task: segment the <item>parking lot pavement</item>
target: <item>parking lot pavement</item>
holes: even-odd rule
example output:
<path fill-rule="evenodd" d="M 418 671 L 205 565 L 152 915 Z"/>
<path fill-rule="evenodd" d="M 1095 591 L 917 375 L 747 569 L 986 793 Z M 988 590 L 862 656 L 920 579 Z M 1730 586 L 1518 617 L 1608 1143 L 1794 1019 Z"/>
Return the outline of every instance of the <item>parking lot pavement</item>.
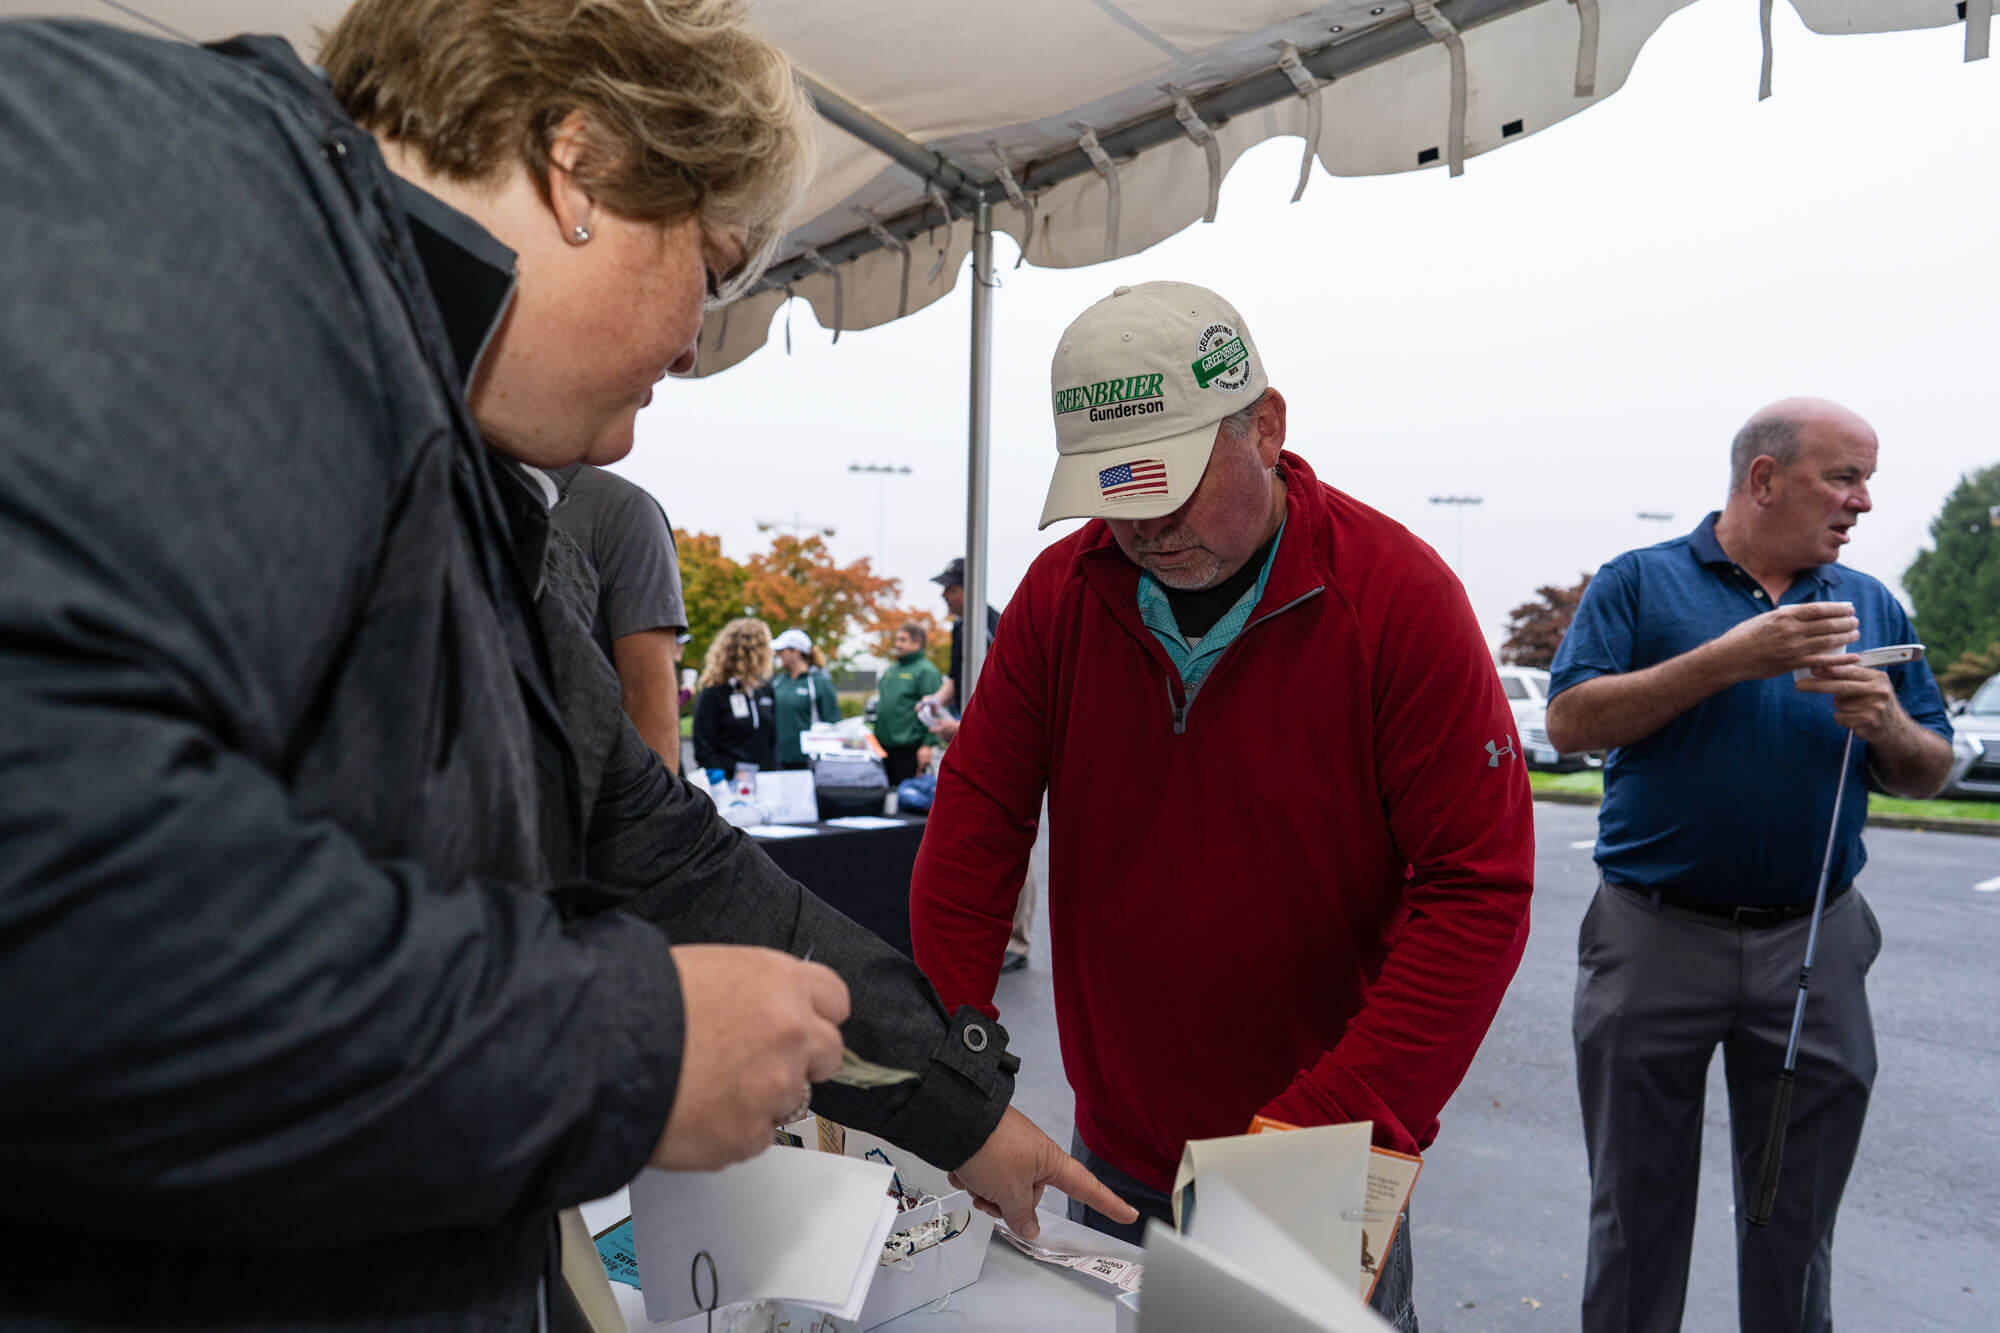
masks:
<path fill-rule="evenodd" d="M 2000 1000 L 1993 993 L 2000 910 L 2000 839 L 1870 829 L 1868 867 L 1859 881 L 1883 928 L 1886 945 L 1869 978 L 1881 1066 L 1861 1150 L 1843 1205 L 1835 1249 L 1834 1311 L 1840 1328 L 1988 1332 L 2000 1328 L 2000 1145 L 1993 1114 L 2000 1105 Z M 1574 1329 L 1577 1323 L 1586 1227 L 1587 1185 L 1569 1027 L 1577 929 L 1597 881 L 1590 853 L 1596 809 L 1538 803 L 1536 912 L 1526 956 L 1478 1059 L 1445 1113 L 1413 1202 L 1417 1297 L 1425 1330 Z M 1736 1328 L 1727 1113 L 1718 1058 L 1711 1071 L 1700 1209 L 1685 1326 L 1692 1333 Z M 1053 1025 L 1045 906 L 1037 923 L 1037 950 L 1029 970 L 1002 978 L 998 1002 L 1023 1066 L 1016 1104 L 1067 1146 L 1071 1111 Z"/>

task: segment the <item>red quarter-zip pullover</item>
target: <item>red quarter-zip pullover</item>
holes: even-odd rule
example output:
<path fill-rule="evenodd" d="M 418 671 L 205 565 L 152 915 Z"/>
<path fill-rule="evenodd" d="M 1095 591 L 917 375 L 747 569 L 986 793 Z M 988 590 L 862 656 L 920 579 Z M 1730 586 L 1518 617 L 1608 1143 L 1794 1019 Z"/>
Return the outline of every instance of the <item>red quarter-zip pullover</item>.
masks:
<path fill-rule="evenodd" d="M 994 1017 L 993 993 L 1045 786 L 1051 819 L 1049 893 L 1058 1026 L 1079 1129 L 1094 1151 L 1145 1183 L 1168 1189 L 1185 1140 L 1241 1133 L 1258 1111 L 1297 1125 L 1373 1119 L 1378 1144 L 1409 1152 L 1426 1145 L 1491 1020 L 1525 946 L 1533 860 L 1531 798 L 1510 711 L 1463 590 L 1437 555 L 1397 523 L 1318 481 L 1303 459 L 1283 454 L 1289 520 L 1256 611 L 1192 699 L 1137 611 L 1138 571 L 1097 520 L 1039 556 L 1009 606 L 946 764 L 911 887 L 915 955 L 949 1007 L 969 1002 Z"/>

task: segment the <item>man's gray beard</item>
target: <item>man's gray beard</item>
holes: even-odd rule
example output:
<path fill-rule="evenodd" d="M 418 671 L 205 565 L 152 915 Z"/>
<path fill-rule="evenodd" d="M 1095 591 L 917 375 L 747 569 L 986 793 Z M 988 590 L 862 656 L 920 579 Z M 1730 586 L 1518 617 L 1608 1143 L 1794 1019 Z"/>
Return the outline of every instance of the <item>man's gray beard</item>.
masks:
<path fill-rule="evenodd" d="M 1200 550 L 1195 561 L 1185 568 L 1173 571 L 1147 570 L 1155 580 L 1176 591 L 1202 591 L 1220 581 L 1221 561 L 1211 552 Z"/>

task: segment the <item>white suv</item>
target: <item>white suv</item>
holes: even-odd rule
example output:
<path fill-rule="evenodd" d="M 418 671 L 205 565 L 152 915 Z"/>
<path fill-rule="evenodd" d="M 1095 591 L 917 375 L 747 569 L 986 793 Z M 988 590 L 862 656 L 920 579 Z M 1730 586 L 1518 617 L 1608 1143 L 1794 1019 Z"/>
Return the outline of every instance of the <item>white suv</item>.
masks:
<path fill-rule="evenodd" d="M 1951 718 L 1954 731 L 1954 763 L 1950 779 L 1942 795 L 1946 797 L 2000 799 L 2000 675 L 1984 682 L 1965 706 Z"/>
<path fill-rule="evenodd" d="M 1501 683 L 1510 703 L 1525 758 L 1530 767 L 1561 771 L 1601 767 L 1603 760 L 1601 752 L 1559 754 L 1550 746 L 1545 723 L 1551 676 L 1546 670 L 1512 665 L 1502 665 L 1497 668 Z"/>

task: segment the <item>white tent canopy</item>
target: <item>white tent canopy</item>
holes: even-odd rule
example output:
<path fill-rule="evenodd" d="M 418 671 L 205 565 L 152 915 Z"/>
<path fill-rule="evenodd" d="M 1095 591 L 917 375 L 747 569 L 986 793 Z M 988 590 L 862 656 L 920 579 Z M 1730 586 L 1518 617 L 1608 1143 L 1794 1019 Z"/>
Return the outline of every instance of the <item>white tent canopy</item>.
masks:
<path fill-rule="evenodd" d="M 1313 157 L 1333 175 L 1374 175 L 1437 166 L 1458 174 L 1464 161 L 1556 123 L 1620 89 L 1645 41 L 1687 0 L 1448 0 L 1441 4 L 1353 0 L 1303 7 L 1295 0 L 1241 0 L 1226 7 L 1173 0 L 1028 0 L 1005 6 L 938 5 L 913 8 L 897 0 L 845 0 L 836 7 L 796 0 L 756 0 L 760 20 L 800 67 L 829 126 L 804 222 L 791 232 L 764 287 L 705 330 L 700 374 L 725 370 L 764 344 L 773 311 L 791 295 L 809 300 L 821 325 L 836 331 L 874 327 L 936 301 L 951 290 L 972 240 L 978 201 L 990 203 L 993 228 L 1013 236 L 1029 265 L 1072 268 L 1140 252 L 1202 217 L 1213 217 L 1219 179 L 1248 148 L 1281 134 L 1306 141 L 1298 189 L 1305 190 Z M 1955 0 L 1791 0 L 1807 27 L 1821 33 L 1875 32 L 1966 23 L 1968 59 L 1983 55 L 1992 0 L 1959 8 Z"/>
<path fill-rule="evenodd" d="M 1646 40 L 1687 0 L 1355 0 L 1301 7 L 1297 0 L 1239 0 L 1227 6 L 1183 0 L 1020 0 L 1008 6 L 909 6 L 896 0 L 756 0 L 761 22 L 798 65 L 826 122 L 820 167 L 804 213 L 761 286 L 704 326 L 697 374 L 721 372 L 763 346 L 775 309 L 796 295 L 834 335 L 895 320 L 948 294 L 969 251 L 973 262 L 965 601 L 985 606 L 993 231 L 1013 235 L 1027 264 L 1071 268 L 1138 253 L 1200 218 L 1215 221 L 1220 179 L 1251 146 L 1283 134 L 1305 141 L 1294 200 L 1308 187 L 1314 158 L 1333 175 L 1370 175 L 1438 167 L 1459 175 L 1466 160 L 1561 121 L 1621 88 Z M 1821 33 L 1878 32 L 1965 23 L 1967 61 L 1987 55 L 1993 0 L 1790 0 L 1808 28 Z M 983 615 L 963 618 L 966 689 L 971 690 L 987 645 Z M 1759 0 L 1764 59 L 1759 96 L 1771 94 L 1771 0 Z"/>
<path fill-rule="evenodd" d="M 809 300 L 821 325 L 840 331 L 878 326 L 948 295 L 968 252 L 974 257 L 966 602 L 984 605 L 992 232 L 1010 233 L 1030 265 L 1073 268 L 1139 252 L 1216 210 L 1218 182 L 1244 151 L 1281 134 L 1304 140 L 1298 192 L 1308 187 L 1313 158 L 1334 175 L 1369 175 L 1437 167 L 1458 175 L 1467 160 L 1565 119 L 1621 88 L 1643 44 L 1685 0 L 1346 0 L 1303 7 L 1297 0 L 1014 0 L 1009 5 L 910 4 L 905 0 L 751 0 L 759 22 L 796 62 L 822 114 L 821 162 L 804 214 L 761 284 L 704 325 L 698 374 L 718 373 L 762 347 L 775 309 L 794 296 Z M 346 0 L 0 0 L 0 13 L 84 16 L 207 41 L 241 31 L 278 31 L 308 56 Z M 1987 55 L 1994 0 L 1789 0 L 1809 30 L 1836 35 L 1964 24 L 1967 61 Z M 968 689 L 984 653 L 984 617 L 965 617 Z M 1765 52 L 1760 96 L 1772 90 L 1771 0 L 1758 0 Z"/>

